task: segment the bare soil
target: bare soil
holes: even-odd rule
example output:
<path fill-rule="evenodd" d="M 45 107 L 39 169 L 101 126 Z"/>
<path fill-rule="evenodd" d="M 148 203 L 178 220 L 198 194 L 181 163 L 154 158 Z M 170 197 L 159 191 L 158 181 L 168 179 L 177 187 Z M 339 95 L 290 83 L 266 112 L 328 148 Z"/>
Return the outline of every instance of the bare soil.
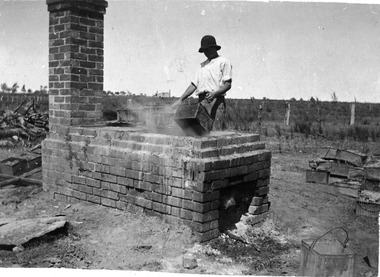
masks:
<path fill-rule="evenodd" d="M 309 183 L 305 183 L 305 171 L 308 167 L 308 161 L 321 155 L 318 151 L 306 153 L 301 151 L 273 152 L 269 200 L 271 202 L 270 215 L 266 221 L 256 226 L 247 228 L 246 243 L 223 234 L 218 239 L 202 244 L 196 243 L 188 227 L 172 223 L 165 222 L 159 218 L 142 214 L 133 214 L 88 203 L 72 202 L 60 202 L 53 199 L 49 193 L 36 186 L 18 187 L 5 187 L 0 189 L 0 218 L 13 217 L 20 219 L 60 215 L 65 215 L 68 222 L 65 227 L 24 244 L 23 251 L 14 251 L 3 246 L 0 251 L 0 267 L 5 268 L 15 267 L 30 268 L 62 268 L 129 270 L 208 274 L 224 274 L 293 276 L 298 274 L 302 240 L 317 238 L 334 227 L 344 227 L 349 235 L 348 247 L 356 252 L 355 276 L 377 276 L 377 269 L 369 267 L 366 261 L 368 247 L 379 242 L 378 219 L 355 215 L 355 199 L 339 193 L 335 186 Z M 185 252 L 191 252 L 196 257 L 198 266 L 193 269 L 183 268 L 182 260 Z M 344 233 L 337 231 L 333 235 L 344 241 Z"/>

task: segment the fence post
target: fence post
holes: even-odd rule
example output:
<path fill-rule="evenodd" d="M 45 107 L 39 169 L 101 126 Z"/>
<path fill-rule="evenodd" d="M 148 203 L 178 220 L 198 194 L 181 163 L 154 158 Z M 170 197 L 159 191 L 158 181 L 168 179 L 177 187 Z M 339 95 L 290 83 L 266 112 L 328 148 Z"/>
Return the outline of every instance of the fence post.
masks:
<path fill-rule="evenodd" d="M 258 128 L 259 134 L 261 134 L 262 120 L 262 112 L 264 103 L 263 105 L 259 105 L 258 114 Z"/>
<path fill-rule="evenodd" d="M 288 102 L 286 102 L 285 111 L 285 125 L 289 126 L 287 125 L 289 125 L 290 117 L 290 103 Z"/>
<path fill-rule="evenodd" d="M 350 125 L 354 125 L 355 117 L 355 103 L 351 103 L 351 114 L 350 121 Z"/>

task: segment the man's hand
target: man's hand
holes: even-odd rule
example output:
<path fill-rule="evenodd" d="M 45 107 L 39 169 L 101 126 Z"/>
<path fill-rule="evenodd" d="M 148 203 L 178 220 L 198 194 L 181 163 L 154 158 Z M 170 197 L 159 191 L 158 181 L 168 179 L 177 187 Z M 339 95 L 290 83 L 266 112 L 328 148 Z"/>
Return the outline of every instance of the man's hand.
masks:
<path fill-rule="evenodd" d="M 216 98 L 222 95 L 228 91 L 231 87 L 231 82 L 225 82 L 220 88 L 212 92 L 207 92 L 205 99 L 209 102 L 213 101 Z"/>
<path fill-rule="evenodd" d="M 209 92 L 205 95 L 207 96 L 205 97 L 208 102 L 213 102 L 211 101 L 215 98 L 215 94 L 213 92 Z"/>

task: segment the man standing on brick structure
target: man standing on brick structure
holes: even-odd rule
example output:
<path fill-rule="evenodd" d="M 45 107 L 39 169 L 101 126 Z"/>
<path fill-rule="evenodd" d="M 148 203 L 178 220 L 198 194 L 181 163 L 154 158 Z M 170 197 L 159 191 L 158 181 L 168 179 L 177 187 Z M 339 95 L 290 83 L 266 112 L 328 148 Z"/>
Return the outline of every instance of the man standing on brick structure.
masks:
<path fill-rule="evenodd" d="M 215 38 L 210 35 L 206 35 L 201 40 L 201 45 L 199 52 L 204 54 L 207 58 L 207 60 L 201 63 L 201 68 L 197 71 L 196 76 L 180 98 L 171 106 L 175 109 L 186 99 L 196 91 L 199 98 L 199 102 L 205 107 L 214 122 L 213 126 L 217 129 L 224 129 L 224 124 L 223 124 L 226 106 L 225 101 L 225 96 L 227 91 L 230 90 L 232 81 L 232 66 L 229 60 L 219 55 L 217 51 L 221 49 L 221 46 L 217 45 Z"/>

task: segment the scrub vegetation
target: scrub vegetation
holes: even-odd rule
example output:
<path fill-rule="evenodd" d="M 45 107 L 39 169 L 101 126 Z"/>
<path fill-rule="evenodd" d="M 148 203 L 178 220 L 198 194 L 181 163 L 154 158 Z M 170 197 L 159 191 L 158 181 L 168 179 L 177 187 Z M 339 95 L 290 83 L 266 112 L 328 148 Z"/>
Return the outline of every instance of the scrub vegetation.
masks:
<path fill-rule="evenodd" d="M 226 114 L 225 129 L 230 130 L 256 132 L 260 129 L 261 133 L 265 136 L 276 136 L 293 137 L 295 133 L 303 134 L 307 138 L 310 136 L 322 137 L 331 140 L 351 140 L 363 142 L 373 142 L 380 139 L 380 104 L 370 103 L 355 103 L 355 121 L 354 125 L 350 125 L 350 107 L 351 103 L 347 102 L 330 101 L 320 101 L 313 98 L 309 100 L 295 100 L 294 98 L 288 101 L 284 100 L 258 99 L 226 99 Z M 128 99 L 132 99 L 132 103 L 140 105 L 168 106 L 176 100 L 176 98 L 164 98 L 141 96 L 105 96 L 104 105 L 105 113 L 112 116 L 112 112 L 127 107 Z M 291 110 L 290 115 L 290 124 L 285 126 L 285 106 L 290 103 Z M 197 100 L 193 98 L 187 101 L 194 102 Z M 259 116 L 261 116 L 261 126 L 259 126 Z"/>

